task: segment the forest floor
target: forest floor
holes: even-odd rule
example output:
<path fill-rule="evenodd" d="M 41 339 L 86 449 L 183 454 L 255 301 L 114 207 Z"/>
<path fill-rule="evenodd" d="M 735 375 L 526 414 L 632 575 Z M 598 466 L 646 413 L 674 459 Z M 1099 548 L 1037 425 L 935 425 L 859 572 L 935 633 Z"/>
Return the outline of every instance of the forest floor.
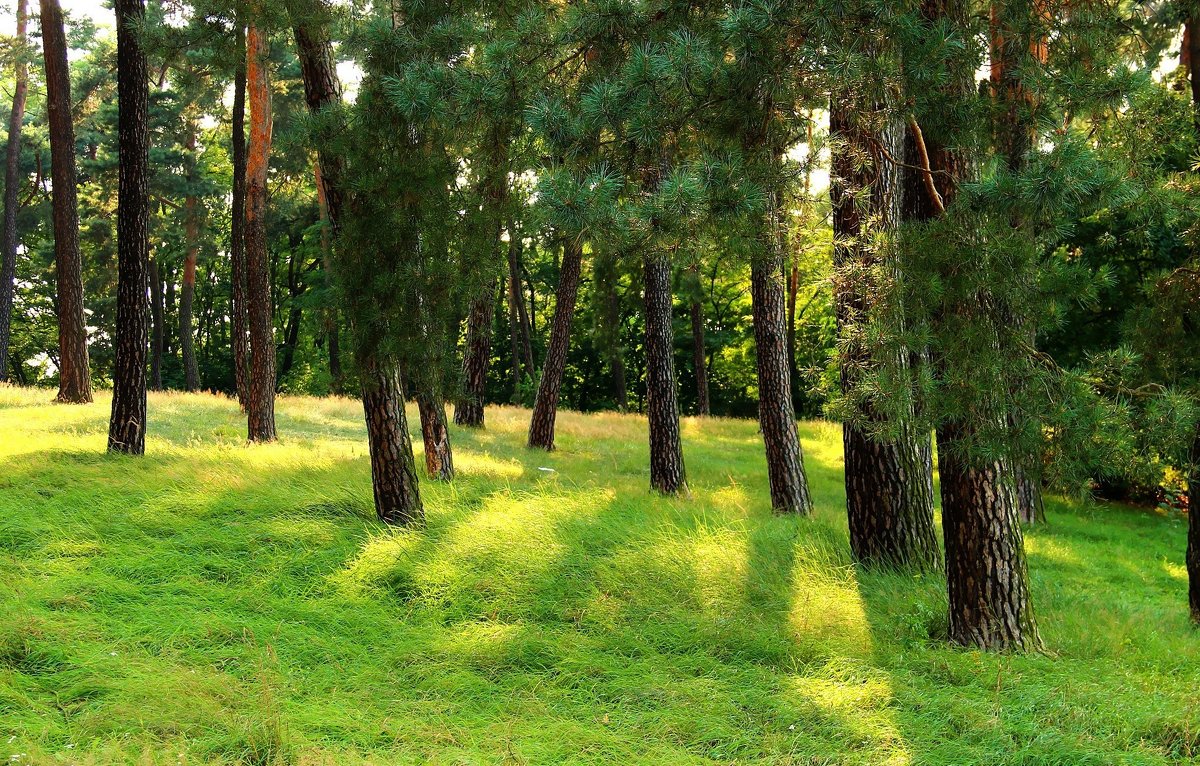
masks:
<path fill-rule="evenodd" d="M 484 432 L 453 431 L 458 481 L 421 484 L 430 524 L 421 532 L 388 529 L 373 520 L 362 412 L 352 399 L 280 398 L 278 445 L 247 446 L 237 404 L 207 395 L 151 394 L 148 454 L 140 459 L 104 455 L 109 397 L 88 406 L 54 405 L 51 391 L 0 388 L 0 759 L 10 764 L 350 764 L 354 763 L 517 764 L 1166 764 L 1200 758 L 1200 634 L 1187 623 L 1183 521 L 1146 510 L 1051 501 L 1048 525 L 1028 533 L 1034 600 L 1047 652 L 1025 656 L 991 656 L 946 646 L 941 578 L 863 574 L 848 559 L 839 426 L 810 422 L 801 429 L 817 512 L 811 520 L 771 515 L 761 445 L 752 421 L 686 419 L 683 433 L 692 498 L 670 501 L 647 492 L 645 424 L 635 415 L 559 413 L 559 451 L 548 455 L 523 448 L 527 411 L 491 407 Z"/>

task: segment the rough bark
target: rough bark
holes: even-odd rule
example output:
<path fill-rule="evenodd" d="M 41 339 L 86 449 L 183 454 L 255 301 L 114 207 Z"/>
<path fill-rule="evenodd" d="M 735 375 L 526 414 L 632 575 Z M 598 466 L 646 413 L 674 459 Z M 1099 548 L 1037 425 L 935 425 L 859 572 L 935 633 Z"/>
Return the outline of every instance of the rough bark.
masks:
<path fill-rule="evenodd" d="M 150 353 L 151 357 L 149 385 L 150 389 L 158 391 L 163 389 L 162 367 L 164 350 L 164 313 L 162 279 L 157 257 L 151 257 L 149 267 L 150 292 L 151 300 L 151 326 Z"/>
<path fill-rule="evenodd" d="M 28 87 L 28 68 L 25 58 L 25 47 L 27 23 L 27 0 L 16 0 L 16 28 L 13 102 L 9 120 L 6 152 L 5 187 L 3 206 L 3 231 L 0 255 L 0 382 L 9 381 L 9 351 L 11 340 L 11 321 L 14 299 L 16 260 L 19 238 L 17 219 L 19 209 L 21 138 Z"/>
<path fill-rule="evenodd" d="M 529 430 L 528 447 L 554 450 L 555 421 L 565 367 L 580 278 L 582 258 L 582 245 L 576 238 L 570 238 L 565 242 L 550 337 Z"/>
<path fill-rule="evenodd" d="M 664 255 L 652 254 L 644 259 L 644 295 L 645 313 L 647 414 L 649 423 L 650 477 L 651 488 L 665 495 L 687 494 L 687 488 L 681 438 L 680 417 L 674 361 L 674 333 L 672 317 L 671 263 Z"/>
<path fill-rule="evenodd" d="M 52 215 L 54 232 L 60 356 L 59 361 L 60 384 L 57 401 L 71 403 L 86 403 L 92 400 L 82 280 L 82 265 L 80 253 L 74 130 L 72 122 L 69 69 L 63 15 L 58 0 L 41 0 L 41 14 L 52 172 Z"/>
<path fill-rule="evenodd" d="M 982 460 L 963 447 L 974 442 L 977 430 L 985 425 L 963 417 L 943 422 L 936 430 L 949 601 L 949 638 L 953 643 L 989 650 L 1020 650 L 1041 645 L 1032 613 L 1023 540 L 1013 495 L 1011 469 L 1005 462 Z M 914 118 L 906 135 L 903 207 L 905 219 L 919 221 L 939 216 L 953 203 L 960 183 L 975 173 L 969 155 L 934 141 L 926 142 Z M 943 307 L 934 320 L 946 327 L 989 309 L 980 297 Z M 925 0 L 921 10 L 930 19 L 948 18 L 962 24 L 967 10 L 961 0 Z M 951 93 L 962 98 L 970 98 L 973 91 L 973 72 L 952 72 Z M 941 376 L 948 362 L 935 348 L 930 355 L 935 374 Z"/>
<path fill-rule="evenodd" d="M 145 14 L 144 0 L 116 0 L 118 89 L 119 113 L 118 123 L 119 177 L 117 224 L 118 256 L 117 318 L 112 405 L 108 441 L 108 451 L 139 455 L 144 454 L 146 427 L 146 361 L 148 337 L 149 309 L 147 298 L 149 269 L 149 193 L 149 150 L 148 73 L 146 55 L 139 42 L 136 30 Z"/>
<path fill-rule="evenodd" d="M 246 168 L 245 258 L 246 262 L 249 329 L 250 370 L 248 385 L 249 395 L 247 404 L 248 438 L 254 442 L 268 442 L 277 439 L 274 411 L 276 383 L 276 367 L 271 288 L 266 228 L 267 178 L 272 132 L 271 97 L 268 67 L 268 41 L 258 26 L 250 25 L 247 35 L 247 94 L 250 110 L 250 137 Z"/>
<path fill-rule="evenodd" d="M 426 469 L 429 478 L 442 481 L 452 481 L 454 477 L 453 457 L 448 428 L 444 400 L 432 387 L 421 386 L 416 396 L 420 418 Z"/>
<path fill-rule="evenodd" d="M 782 284 L 782 254 L 776 231 L 768 230 L 765 240 L 765 251 L 751 265 L 752 310 L 756 350 L 756 367 L 759 390 L 759 418 L 765 446 L 772 507 L 776 512 L 807 515 L 812 509 L 793 406 L 787 346 L 785 289 Z M 774 216 L 769 214 L 767 226 L 773 229 L 776 223 Z"/>
<path fill-rule="evenodd" d="M 246 91 L 246 50 L 244 25 L 237 21 L 236 42 L 239 59 L 235 75 L 232 114 L 231 158 L 232 170 L 230 248 L 231 272 L 231 340 L 235 385 L 238 400 L 243 410 L 247 410 L 249 397 L 249 357 L 247 288 L 245 249 L 246 179 L 245 101 Z"/>
<path fill-rule="evenodd" d="M 368 436 L 374 501 L 378 517 L 388 524 L 420 526 L 424 524 L 425 517 L 420 495 L 414 455 L 407 425 L 402 384 L 396 369 L 383 367 L 369 356 L 358 360 L 363 404 Z"/>
<path fill-rule="evenodd" d="M 454 410 L 454 422 L 462 427 L 484 427 L 484 401 L 487 371 L 491 355 L 492 321 L 493 300 L 495 296 L 495 284 L 492 283 L 471 301 L 467 321 L 466 348 L 463 359 L 463 394 Z"/>
<path fill-rule="evenodd" d="M 194 339 L 193 318 L 196 273 L 199 250 L 199 218 L 197 197 L 189 192 L 184 201 L 185 231 L 187 246 L 185 258 L 179 313 L 181 353 L 185 372 L 185 390 L 190 391 L 198 391 L 200 384 Z M 191 156 L 196 151 L 196 125 L 189 125 L 186 148 Z M 193 155 L 189 159 L 188 182 L 194 183 L 192 169 L 196 163 Z"/>
<path fill-rule="evenodd" d="M 840 340 L 840 377 L 844 394 L 853 397 L 862 370 L 876 363 L 858 338 L 859 326 L 868 321 L 870 275 L 879 264 L 872 238 L 893 230 L 899 222 L 901 168 L 883 156 L 881 149 L 894 157 L 902 153 L 903 127 L 894 121 L 880 129 L 860 127 L 855 121 L 866 112 L 844 95 L 834 95 L 830 113 L 830 133 L 836 140 L 832 160 L 833 180 L 830 187 L 833 212 L 836 315 Z M 856 561 L 868 567 L 933 569 L 942 564 L 933 513 L 934 504 L 929 433 L 918 434 L 906 423 L 899 424 L 900 437 L 890 442 L 871 438 L 858 426 L 847 422 L 843 426 L 846 499 L 851 551 Z M 869 402 L 860 402 L 866 418 L 876 417 Z M 866 230 L 866 221 L 874 222 L 875 231 Z M 904 365 L 906 357 L 893 362 Z"/>

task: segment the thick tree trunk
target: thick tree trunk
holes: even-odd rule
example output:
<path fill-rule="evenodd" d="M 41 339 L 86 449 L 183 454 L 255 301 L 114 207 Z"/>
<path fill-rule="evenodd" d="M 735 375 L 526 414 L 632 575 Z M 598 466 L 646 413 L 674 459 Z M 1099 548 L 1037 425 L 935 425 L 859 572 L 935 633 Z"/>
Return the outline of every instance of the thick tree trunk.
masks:
<path fill-rule="evenodd" d="M 876 364 L 858 336 L 867 320 L 868 300 L 874 289 L 869 278 L 878 261 L 871 240 L 879 234 L 892 232 L 899 222 L 901 168 L 882 155 L 899 156 L 903 150 L 903 126 L 895 123 L 870 133 L 855 123 L 861 114 L 869 121 L 871 108 L 861 109 L 846 96 L 834 95 L 830 115 L 830 132 L 837 140 L 832 160 L 833 178 L 830 189 L 833 211 L 836 314 L 840 339 L 840 375 L 844 395 L 854 398 L 860 370 Z M 934 502 L 929 438 L 901 423 L 902 438 L 887 442 L 870 438 L 859 427 L 847 422 L 843 427 L 847 512 L 852 554 L 859 564 L 889 568 L 935 569 L 942 564 L 933 515 Z M 862 402 L 867 417 L 874 417 L 870 402 Z M 865 230 L 866 221 L 874 222 L 875 230 Z"/>
<path fill-rule="evenodd" d="M 570 238 L 564 244 L 564 248 L 551 333 L 530 425 L 528 440 L 528 447 L 554 450 L 555 421 L 567 356 L 571 329 L 580 280 L 582 257 L 582 246 L 578 239 Z"/>
<path fill-rule="evenodd" d="M 469 427 L 484 427 L 484 405 L 487 371 L 491 356 L 493 301 L 495 297 L 495 284 L 493 283 L 471 301 L 467 322 L 466 347 L 463 360 L 463 395 L 454 409 L 454 420 L 457 425 Z"/>
<path fill-rule="evenodd" d="M 687 494 L 687 488 L 681 438 L 680 418 L 674 360 L 674 337 L 671 280 L 672 269 L 670 261 L 663 255 L 653 254 L 644 260 L 644 295 L 645 311 L 647 412 L 649 424 L 650 470 L 651 488 L 665 495 Z"/>
<path fill-rule="evenodd" d="M 248 336 L 249 328 L 245 247 L 246 183 L 245 99 L 246 93 L 246 52 L 245 29 L 239 19 L 237 23 L 236 42 L 239 59 L 235 76 L 232 112 L 232 143 L 231 158 L 232 170 L 230 248 L 231 272 L 231 342 L 236 394 L 243 411 L 247 410 L 249 398 L 249 341 Z"/>
<path fill-rule="evenodd" d="M 1035 127 L 1033 123 L 1034 94 L 1021 81 L 1029 58 L 1045 63 L 1047 51 L 1045 40 L 1030 36 L 1029 25 L 1036 22 L 1032 15 L 1039 12 L 1038 3 L 1007 4 L 993 3 L 991 7 L 990 40 L 991 80 L 993 95 L 1001 107 L 995 129 L 995 145 L 1009 172 L 1018 174 L 1024 169 L 1035 138 Z M 1041 487 L 1042 457 L 1039 453 L 1017 455 L 1012 464 L 1019 517 L 1023 523 L 1033 524 L 1045 521 Z M 1036 343 L 1036 333 L 1031 329 L 1026 332 L 1031 349 Z M 1015 229 L 1021 226 L 1020 220 L 1014 218 L 1012 224 Z M 1012 424 L 1015 429 L 1020 426 L 1019 419 L 1013 419 Z"/>
<path fill-rule="evenodd" d="M 359 359 L 358 365 L 362 386 L 362 397 L 367 429 L 374 499 L 377 515 L 383 521 L 390 524 L 419 526 L 424 524 L 425 517 L 420 495 L 415 461 L 405 413 L 403 388 L 398 373 L 393 369 L 386 369 L 369 357 Z"/>
<path fill-rule="evenodd" d="M 63 14 L 57 0 L 41 0 L 42 31 L 46 79 L 46 97 L 52 160 L 52 213 L 54 231 L 60 356 L 59 361 L 60 384 L 57 401 L 72 403 L 92 402 L 85 313 L 84 309 L 77 201 L 77 185 L 74 132 L 71 113 L 70 78 Z"/>
<path fill-rule="evenodd" d="M 271 97 L 268 64 L 268 39 L 257 26 L 251 25 L 247 35 L 247 90 L 250 109 L 250 138 L 246 172 L 245 254 L 247 273 L 250 363 L 248 411 L 248 439 L 255 442 L 268 442 L 277 439 L 274 411 L 276 377 L 271 284 L 266 231 L 267 175 L 272 133 Z"/>
<path fill-rule="evenodd" d="M 150 292 L 151 302 L 151 353 L 149 388 L 156 391 L 163 390 L 162 366 L 164 349 L 164 315 L 162 279 L 156 255 L 152 256 L 149 265 Z"/>
<path fill-rule="evenodd" d="M 6 152 L 5 187 L 3 206 L 3 231 L 0 255 L 0 382 L 9 381 L 9 351 L 11 340 L 11 320 L 14 302 L 16 260 L 19 241 L 17 225 L 21 179 L 20 159 L 21 153 L 21 135 L 28 88 L 28 68 L 25 58 L 27 15 L 26 0 L 16 0 L 16 21 L 14 89 L 12 107 L 10 114 Z"/>
<path fill-rule="evenodd" d="M 183 281 L 179 312 L 180 330 L 180 344 L 185 375 L 185 389 L 190 392 L 198 391 L 200 384 L 194 341 L 193 320 L 193 312 L 197 263 L 199 251 L 199 225 L 198 202 L 195 194 L 189 193 L 185 198 L 184 209 L 187 246 L 184 265 Z M 194 125 L 190 125 L 186 145 L 189 154 L 194 155 L 196 148 L 196 130 Z M 189 160 L 189 182 L 194 183 L 191 170 L 195 163 L 195 157 L 191 156 Z"/>
<path fill-rule="evenodd" d="M 707 361 L 703 306 L 699 300 L 692 300 L 690 307 L 690 312 L 693 346 L 693 362 L 695 370 L 697 393 L 697 413 L 701 416 L 711 416 L 711 410 L 707 369 Z"/>
<path fill-rule="evenodd" d="M 939 465 L 950 609 L 949 638 L 956 644 L 995 650 L 1021 650 L 1039 647 L 1040 642 L 1031 609 L 1022 533 L 1006 466 L 998 462 L 978 465 L 960 455 L 958 445 L 966 436 L 963 424 L 955 423 L 938 428 Z"/>
<path fill-rule="evenodd" d="M 792 400 L 786 333 L 786 302 L 782 279 L 782 262 L 777 231 L 767 231 L 767 252 L 751 264 L 752 311 L 756 349 L 756 365 L 759 390 L 759 415 L 766 453 L 772 507 L 777 512 L 807 515 L 812 509 Z M 775 226 L 775 218 L 772 214 L 768 219 L 768 226 Z"/>
<path fill-rule="evenodd" d="M 137 34 L 145 13 L 144 0 L 116 0 L 119 123 L 118 257 L 117 317 L 112 406 L 108 440 L 108 451 L 139 455 L 144 454 L 146 426 L 146 378 L 149 308 L 147 299 L 149 268 L 149 131 L 147 62 Z"/>
<path fill-rule="evenodd" d="M 442 481 L 452 481 L 454 477 L 453 457 L 448 428 L 444 402 L 433 386 L 420 386 L 416 396 L 420 419 L 426 468 L 429 478 Z"/>
<path fill-rule="evenodd" d="M 1023 538 L 1013 495 L 1011 467 L 1002 461 L 983 461 L 972 457 L 963 446 L 971 443 L 980 424 L 963 418 L 942 423 L 937 430 L 938 457 L 949 602 L 949 637 L 952 642 L 988 650 L 1024 649 L 1041 645 L 1031 607 Z M 973 174 L 971 158 L 958 150 L 926 140 L 915 121 L 906 135 L 903 215 L 907 220 L 920 221 L 940 216 L 954 201 L 959 184 Z M 963 25 L 967 10 L 962 0 L 924 0 L 922 11 L 930 20 L 948 18 L 954 23 Z M 989 309 L 980 298 L 943 307 L 935 318 L 945 331 L 963 318 Z M 953 78 L 946 91 L 955 98 L 970 99 L 974 91 L 973 71 L 950 72 Z M 931 355 L 934 372 L 944 379 L 947 360 L 934 348 Z"/>

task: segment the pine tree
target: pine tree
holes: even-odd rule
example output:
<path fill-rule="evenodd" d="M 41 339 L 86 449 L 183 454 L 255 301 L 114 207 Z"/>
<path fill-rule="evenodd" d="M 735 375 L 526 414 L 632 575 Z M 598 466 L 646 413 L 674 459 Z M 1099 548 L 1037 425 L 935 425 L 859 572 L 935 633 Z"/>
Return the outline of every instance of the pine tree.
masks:
<path fill-rule="evenodd" d="M 147 303 L 149 260 L 149 100 L 147 58 L 137 36 L 146 12 L 143 0 L 116 0 L 119 121 L 119 183 L 117 221 L 118 253 L 118 284 L 112 407 L 108 439 L 108 451 L 137 455 L 144 454 L 147 422 L 146 378 L 149 307 Z"/>
<path fill-rule="evenodd" d="M 83 293 L 81 256 L 80 251 L 74 128 L 72 120 L 69 70 L 63 13 L 57 0 L 41 0 L 42 34 L 46 77 L 48 122 L 50 128 L 54 233 L 57 286 L 57 312 L 59 323 L 59 383 L 58 402 L 91 403 L 92 396 Z"/>
<path fill-rule="evenodd" d="M 249 407 L 249 327 L 245 242 L 246 179 L 245 99 L 247 86 L 246 49 L 246 30 L 241 18 L 235 18 L 235 53 L 238 58 L 235 68 L 232 110 L 231 153 L 232 176 L 230 237 L 231 327 L 232 354 L 236 395 L 243 411 Z"/>
<path fill-rule="evenodd" d="M 250 135 L 246 166 L 245 258 L 247 286 L 246 290 L 249 337 L 249 362 L 247 414 L 249 439 L 253 442 L 269 442 L 277 439 L 274 412 L 276 369 L 271 287 L 267 241 L 267 175 L 272 136 L 271 91 L 268 56 L 269 42 L 260 20 L 253 20 L 247 31 L 247 91 L 250 115 Z"/>
<path fill-rule="evenodd" d="M 9 381 L 9 355 L 17 254 L 19 239 L 17 221 L 21 180 L 21 135 L 28 89 L 28 67 L 25 55 L 27 16 L 27 0 L 17 0 L 15 12 L 16 26 L 13 99 L 9 119 L 6 153 L 5 180 L 3 207 L 3 230 L 0 249 L 0 382 Z"/>

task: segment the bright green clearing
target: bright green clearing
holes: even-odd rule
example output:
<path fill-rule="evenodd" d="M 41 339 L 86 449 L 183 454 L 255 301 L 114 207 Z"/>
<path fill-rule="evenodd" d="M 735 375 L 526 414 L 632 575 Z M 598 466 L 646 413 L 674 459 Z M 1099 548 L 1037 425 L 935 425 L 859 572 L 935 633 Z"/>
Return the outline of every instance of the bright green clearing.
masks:
<path fill-rule="evenodd" d="M 1028 535 L 1036 607 L 1049 652 L 1032 656 L 988 656 L 943 645 L 944 595 L 940 579 L 862 574 L 849 561 L 841 484 L 840 428 L 808 423 L 802 433 L 817 510 L 812 520 L 771 516 L 760 444 L 753 422 L 688 419 L 684 431 L 692 499 L 667 501 L 647 493 L 645 425 L 637 416 L 560 414 L 558 452 L 548 455 L 523 449 L 526 411 L 493 407 L 486 432 L 453 431 L 458 482 L 422 485 L 430 526 L 420 533 L 387 529 L 373 520 L 361 412 L 354 400 L 280 399 L 278 445 L 247 447 L 237 405 L 205 395 L 151 395 L 148 455 L 140 460 L 104 455 L 109 398 L 87 407 L 51 405 L 52 391 L 0 390 L 0 759 L 9 763 L 492 764 L 1178 764 L 1200 754 L 1200 636 L 1185 618 L 1184 523 L 1148 511 L 1050 505 L 1051 525 Z"/>

